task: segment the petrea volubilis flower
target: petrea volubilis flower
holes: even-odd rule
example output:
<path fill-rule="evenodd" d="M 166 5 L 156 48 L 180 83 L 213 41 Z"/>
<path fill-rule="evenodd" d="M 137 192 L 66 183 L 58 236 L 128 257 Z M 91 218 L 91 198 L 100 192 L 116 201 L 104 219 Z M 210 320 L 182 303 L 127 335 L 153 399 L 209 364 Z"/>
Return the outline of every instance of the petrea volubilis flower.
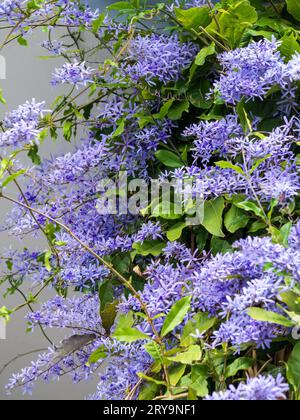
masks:
<path fill-rule="evenodd" d="M 85 86 L 89 83 L 93 83 L 93 78 L 94 70 L 91 68 L 86 66 L 84 62 L 80 63 L 76 61 L 72 63 L 68 63 L 64 64 L 61 68 L 55 70 L 52 80 L 52 85 L 55 86 L 59 84 L 72 84 L 77 87 L 81 86 Z"/>
<path fill-rule="evenodd" d="M 212 396 L 207 397 L 206 400 L 267 400 L 285 400 L 289 387 L 282 376 L 283 375 L 278 375 L 275 379 L 272 375 L 266 376 L 260 376 L 253 378 L 248 379 L 246 383 L 239 384 L 236 388 L 232 385 L 227 391 L 213 393 Z"/>
<path fill-rule="evenodd" d="M 279 44 L 274 38 L 271 42 L 265 39 L 260 41 L 250 43 L 249 46 L 221 54 L 219 58 L 224 74 L 222 74 L 219 81 L 215 83 L 215 89 L 220 95 L 224 101 L 234 105 L 243 98 L 250 99 L 258 98 L 262 99 L 265 95 L 273 86 L 278 85 L 285 87 L 286 83 L 286 66 L 278 50 Z"/>
<path fill-rule="evenodd" d="M 4 124 L 3 124 L 5 131 L 0 134 L 0 147 L 11 146 L 15 148 L 38 142 L 38 134 L 42 131 L 39 127 L 40 120 L 44 115 L 46 111 L 45 108 L 45 102 L 37 103 L 34 98 L 31 102 L 27 101 L 25 104 L 20 106 L 15 110 L 7 114 L 4 119 Z"/>
<path fill-rule="evenodd" d="M 155 35 L 143 37 L 138 36 L 131 42 L 127 58 L 128 64 L 124 70 L 125 72 L 135 83 L 143 79 L 151 85 L 155 85 L 157 81 L 166 84 L 172 81 L 177 81 L 180 77 L 184 69 L 190 65 L 198 51 L 198 47 L 192 43 L 184 43 L 180 42 L 177 36 Z"/>

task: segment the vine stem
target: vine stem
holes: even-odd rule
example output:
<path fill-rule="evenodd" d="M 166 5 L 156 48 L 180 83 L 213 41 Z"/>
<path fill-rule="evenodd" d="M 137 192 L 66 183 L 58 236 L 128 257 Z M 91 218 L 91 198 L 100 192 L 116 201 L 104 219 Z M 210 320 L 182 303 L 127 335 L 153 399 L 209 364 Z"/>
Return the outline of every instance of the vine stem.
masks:
<path fill-rule="evenodd" d="M 215 22 L 218 29 L 219 32 L 221 30 L 220 25 L 216 15 L 215 14 L 214 9 L 213 11 L 213 6 L 210 0 L 206 0 L 207 3 L 212 15 L 212 17 Z"/>

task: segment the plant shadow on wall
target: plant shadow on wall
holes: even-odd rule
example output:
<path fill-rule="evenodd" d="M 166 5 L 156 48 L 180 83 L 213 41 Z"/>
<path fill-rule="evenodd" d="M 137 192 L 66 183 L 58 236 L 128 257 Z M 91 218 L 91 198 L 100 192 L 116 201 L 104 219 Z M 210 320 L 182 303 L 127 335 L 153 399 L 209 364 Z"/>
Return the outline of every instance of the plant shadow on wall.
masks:
<path fill-rule="evenodd" d="M 218 2 L 200 0 L 153 3 L 136 0 L 113 3 L 104 10 L 93 10 L 80 1 L 24 2 L 6 0 L 0 6 L 0 22 L 9 32 L 2 43 L 2 50 L 14 42 L 27 46 L 27 35 L 32 30 L 42 27 L 46 34 L 44 45 L 48 56 L 65 57 L 65 64 L 54 71 L 51 85 L 59 94 L 51 109 L 31 99 L 5 117 L 1 124 L 1 202 L 8 201 L 14 206 L 5 223 L 5 229 L 19 238 L 43 236 L 48 246 L 39 252 L 26 248 L 21 252 L 10 250 L 1 256 L 7 267 L 0 279 L 10 295 L 22 289 L 25 280 L 32 283 L 32 291 L 17 308 L 1 307 L 0 314 L 7 322 L 23 307 L 28 307 L 28 330 L 40 329 L 46 338 L 50 329 L 65 331 L 65 339 L 60 343 L 54 343 L 29 366 L 11 378 L 6 388 L 9 393 L 20 387 L 30 394 L 38 382 L 70 375 L 74 385 L 99 376 L 99 385 L 88 399 L 155 400 L 298 400 L 300 396 L 300 264 L 299 138 L 300 16 L 296 1 L 229 0 Z M 86 133 L 75 152 L 43 160 L 38 152 L 41 144 L 54 141 L 61 132 L 68 143 L 77 138 L 79 129 Z M 43 293 L 50 287 L 57 296 L 43 303 Z M 68 36 L 57 37 L 57 29 L 67 27 Z M 29 166 L 20 165 L 19 156 L 26 154 Z M 154 180 L 157 187 L 154 195 L 148 192 Z M 104 50 L 108 59 L 96 60 Z M 60 85 L 68 87 L 68 93 L 61 94 Z M 15 196 L 10 190 L 13 185 L 19 192 Z M 96 40 L 92 49 L 86 39 Z"/>

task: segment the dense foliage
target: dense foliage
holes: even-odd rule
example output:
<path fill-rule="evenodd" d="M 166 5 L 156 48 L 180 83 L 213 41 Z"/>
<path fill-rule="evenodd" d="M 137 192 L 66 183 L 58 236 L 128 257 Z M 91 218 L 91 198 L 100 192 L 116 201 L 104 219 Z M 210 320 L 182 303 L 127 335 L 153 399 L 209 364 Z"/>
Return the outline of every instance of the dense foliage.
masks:
<path fill-rule="evenodd" d="M 157 3 L 137 0 L 115 2 L 104 11 L 95 11 L 76 0 L 4 0 L 0 6 L 0 21 L 4 35 L 3 50 L 14 40 L 26 47 L 31 31 L 43 29 L 48 37 L 42 45 L 48 54 L 65 58 L 66 64 L 56 69 L 51 82 L 59 95 L 51 108 L 33 99 L 7 115 L 1 124 L 1 200 L 9 200 L 14 206 L 5 223 L 5 229 L 17 237 L 46 238 L 47 249 L 26 248 L 21 252 L 10 249 L 5 253 L 6 271 L 0 277 L 9 294 L 20 292 L 25 281 L 32 283 L 33 291 L 19 307 L 12 309 L 2 306 L 0 313 L 7 321 L 21 307 L 28 305 L 31 309 L 28 315 L 29 330 L 39 327 L 51 343 L 49 351 L 12 378 L 7 386 L 8 392 L 19 387 L 30 393 L 36 381 L 55 379 L 68 373 L 76 384 L 98 374 L 99 385 L 90 399 L 150 399 L 271 400 L 300 398 L 300 199 L 300 117 L 300 13 L 298 0 L 224 0 L 220 2 L 201 0 Z M 167 199 L 161 194 L 149 203 L 147 194 L 138 200 L 138 212 L 125 210 L 121 182 L 123 172 L 131 182 L 139 177 L 146 185 L 155 179 L 159 186 L 175 180 L 177 185 Z M 55 140 L 62 134 L 69 143 L 76 137 L 83 138 L 74 152 L 44 160 L 39 153 L 41 143 Z M 49 328 L 65 329 L 66 339 L 55 346 L 48 337 Z M 181 213 L 175 206 L 176 188 L 186 182 L 188 187 L 180 203 Z M 42 304 L 43 291 L 49 286 L 57 296 Z M 102 211 L 110 207 L 113 191 L 118 193 L 115 211 Z M 18 190 L 17 199 L 8 191 L 14 183 Z M 28 167 L 19 161 L 21 153 L 28 157 Z M 127 192 L 133 198 L 134 188 Z"/>

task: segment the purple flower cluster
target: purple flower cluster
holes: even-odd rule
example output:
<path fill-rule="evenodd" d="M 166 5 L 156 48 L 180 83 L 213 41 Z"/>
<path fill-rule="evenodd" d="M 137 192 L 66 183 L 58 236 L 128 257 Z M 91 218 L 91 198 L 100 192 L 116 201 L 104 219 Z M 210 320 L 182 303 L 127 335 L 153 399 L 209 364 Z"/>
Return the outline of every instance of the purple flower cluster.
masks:
<path fill-rule="evenodd" d="M 22 17 L 21 6 L 27 2 L 27 0 L 5 0 L 1 2 L 0 7 L 0 19 L 7 19 L 9 23 L 10 22 L 12 23 L 14 19 L 19 19 Z"/>
<path fill-rule="evenodd" d="M 291 82 L 296 82 L 300 80 L 300 54 L 298 53 L 296 54 L 295 54 L 289 62 L 287 66 L 287 72 Z"/>
<path fill-rule="evenodd" d="M 188 128 L 183 132 L 183 136 L 188 137 L 192 137 L 196 139 L 194 142 L 194 151 L 193 155 L 196 160 L 200 160 L 203 162 L 208 162 L 215 153 L 222 156 L 227 153 L 227 143 L 231 137 L 242 136 L 242 129 L 238 122 L 238 117 L 235 115 L 229 115 L 224 119 L 213 121 L 202 121 L 198 124 L 195 124 Z"/>
<path fill-rule="evenodd" d="M 53 74 L 52 85 L 55 86 L 59 84 L 71 84 L 77 87 L 81 86 L 85 86 L 89 83 L 93 83 L 93 77 L 94 71 L 91 67 L 86 67 L 85 62 L 80 63 L 76 61 L 72 63 L 68 63 L 64 64 L 61 68 L 55 70 L 55 73 Z"/>
<path fill-rule="evenodd" d="M 162 239 L 162 230 L 161 226 L 159 222 L 155 223 L 154 223 L 150 221 L 150 222 L 143 224 L 140 229 L 134 236 L 134 241 L 137 242 L 143 243 L 145 240 L 150 239 L 156 240 L 157 239 Z"/>
<path fill-rule="evenodd" d="M 221 96 L 224 101 L 233 104 L 239 102 L 243 97 L 250 98 L 263 98 L 270 88 L 277 84 L 282 87 L 286 87 L 286 66 L 278 50 L 279 44 L 274 38 L 271 42 L 265 39 L 258 42 L 252 42 L 247 47 L 238 49 L 221 54 L 219 58 L 224 74 L 222 74 L 219 81 L 215 83 L 215 89 Z"/>
<path fill-rule="evenodd" d="M 162 175 L 160 180 L 171 179 L 181 181 L 192 180 L 193 194 L 207 199 L 229 194 L 229 195 L 242 194 L 255 200 L 259 197 L 262 202 L 268 202 L 273 198 L 281 205 L 288 203 L 297 195 L 300 189 L 299 169 L 296 163 L 292 148 L 298 140 L 298 135 L 293 134 L 294 119 L 285 122 L 283 126 L 275 129 L 264 137 L 258 137 L 250 134 L 246 136 L 241 133 L 241 128 L 234 115 L 217 121 L 202 122 L 189 128 L 184 131 L 183 135 L 195 137 L 193 154 L 195 161 L 194 166 L 181 168 Z M 213 158 L 219 160 L 223 157 L 221 168 L 217 162 L 215 167 L 207 164 Z M 204 164 L 203 168 L 197 166 L 199 161 Z"/>
<path fill-rule="evenodd" d="M 97 296 L 84 295 L 78 298 L 67 299 L 57 297 L 45 303 L 38 312 L 33 313 L 28 316 L 28 320 L 33 326 L 40 325 L 46 328 L 55 328 L 71 330 L 73 334 L 61 342 L 60 346 L 55 349 L 49 349 L 48 353 L 41 354 L 36 362 L 32 362 L 31 366 L 23 369 L 20 373 L 13 375 L 7 386 L 7 390 L 11 390 L 17 387 L 22 387 L 25 393 L 31 393 L 35 382 L 39 380 L 47 381 L 57 379 L 62 375 L 68 374 L 72 377 L 73 383 L 78 383 L 89 378 L 96 371 L 106 358 L 109 359 L 109 365 L 104 370 L 100 377 L 97 393 L 89 399 L 124 399 L 126 395 L 139 381 L 137 373 L 147 371 L 153 360 L 139 344 L 122 344 L 104 336 L 104 331 L 101 326 L 101 320 L 99 316 L 99 300 Z M 90 365 L 88 361 L 91 354 L 100 347 L 104 355 L 97 363 Z M 139 390 L 135 390 L 133 398 Z"/>
<path fill-rule="evenodd" d="M 0 147 L 8 147 L 10 146 L 22 148 L 23 146 L 38 142 L 38 136 L 41 131 L 39 127 L 40 120 L 43 116 L 45 112 L 45 102 L 37 103 L 34 98 L 31 102 L 27 102 L 5 116 L 3 126 L 5 130 L 4 132 L 0 134 Z"/>
<path fill-rule="evenodd" d="M 236 389 L 232 384 L 227 391 L 213 393 L 212 396 L 207 397 L 206 400 L 216 401 L 221 400 L 268 400 L 285 400 L 287 392 L 289 391 L 289 387 L 282 376 L 283 375 L 278 375 L 275 379 L 272 375 L 264 376 L 260 376 L 253 378 L 249 378 L 246 383 L 240 383 Z"/>
<path fill-rule="evenodd" d="M 153 264 L 155 265 L 148 267 L 147 276 L 149 280 L 146 284 L 141 296 L 142 300 L 147 306 L 149 312 L 152 317 L 162 315 L 155 320 L 155 325 L 158 330 L 163 325 L 164 319 L 162 314 L 167 314 L 170 310 L 173 304 L 181 297 L 183 297 L 185 280 L 185 276 L 182 270 L 179 269 L 170 264 L 160 265 L 162 264 Z M 119 308 L 122 312 L 126 312 L 129 310 L 141 311 L 141 306 L 139 301 L 134 297 L 129 297 L 128 299 L 124 299 L 124 302 L 120 304 Z M 152 332 L 148 323 L 144 322 L 140 327 L 147 333 Z"/>
<path fill-rule="evenodd" d="M 62 375 L 67 374 L 71 376 L 74 383 L 77 383 L 83 380 L 87 380 L 102 361 L 92 366 L 87 365 L 89 357 L 99 346 L 103 344 L 101 321 L 99 315 L 99 301 L 97 296 L 84 295 L 78 298 L 66 299 L 58 296 L 44 304 L 40 311 L 30 314 L 27 319 L 33 326 L 40 325 L 46 328 L 62 328 L 67 330 L 69 335 L 56 349 L 50 348 L 48 353 L 42 354 L 39 356 L 36 362 L 32 362 L 31 366 L 23 369 L 20 373 L 13 375 L 8 384 L 6 389 L 11 390 L 17 387 L 22 387 L 24 392 L 31 393 L 33 387 L 35 382 L 40 379 L 46 381 L 57 379 Z M 71 331 L 75 335 L 70 335 Z"/>
<path fill-rule="evenodd" d="M 62 42 L 55 40 L 51 41 L 47 40 L 42 42 L 41 46 L 49 51 L 51 54 L 58 55 L 62 54 L 65 50 L 65 48 L 62 43 Z"/>
<path fill-rule="evenodd" d="M 171 36 L 159 35 L 151 34 L 153 35 L 143 37 L 139 35 L 132 41 L 128 53 L 127 64 L 124 69 L 125 74 L 129 76 L 134 82 L 138 82 L 144 80 L 151 85 L 155 85 L 157 81 L 166 84 L 172 81 L 177 81 L 180 77 L 184 69 L 190 65 L 198 51 L 198 47 L 192 43 L 181 43 L 175 35 Z"/>
<path fill-rule="evenodd" d="M 167 6 L 168 8 L 171 12 L 176 8 L 188 9 L 191 8 L 196 7 L 200 7 L 207 6 L 207 1 L 205 0 L 194 0 L 190 1 L 186 0 L 180 1 L 182 0 L 176 0 L 169 6 Z M 211 0 L 212 5 L 215 1 L 216 0 Z"/>
<path fill-rule="evenodd" d="M 298 278 L 294 268 L 288 261 L 287 255 L 294 254 L 294 259 L 299 260 L 299 254 L 295 250 L 287 249 L 280 245 L 273 244 L 269 238 L 249 238 L 235 244 L 236 251 L 225 255 L 218 255 L 206 263 L 199 271 L 194 273 L 191 287 L 193 299 L 193 308 L 208 312 L 213 316 L 219 317 L 223 320 L 219 329 L 213 333 L 214 346 L 226 342 L 230 343 L 238 349 L 244 344 L 254 342 L 260 347 L 268 347 L 273 338 L 288 333 L 285 329 L 276 325 L 255 321 L 246 313 L 250 307 L 260 307 L 269 311 L 280 312 L 277 305 L 277 299 L 280 294 L 287 289 L 284 276 L 277 273 L 283 272 L 288 273 L 294 278 Z"/>
<path fill-rule="evenodd" d="M 153 361 L 149 355 L 140 344 L 122 344 L 115 342 L 109 344 L 105 343 L 110 355 L 109 365 L 104 373 L 100 375 L 100 381 L 97 387 L 97 392 L 89 397 L 90 400 L 124 400 L 127 395 L 131 394 L 131 399 L 136 399 L 139 391 L 140 387 L 136 387 L 139 381 L 138 373 L 144 373 L 149 369 Z"/>
<path fill-rule="evenodd" d="M 173 222 L 164 219 L 144 221 L 140 215 L 123 214 L 120 210 L 110 214 L 101 213 L 101 199 L 110 185 L 100 186 L 103 180 L 118 180 L 117 174 L 124 171 L 132 178 L 141 177 L 146 183 L 152 175 L 162 181 L 170 178 L 180 181 L 192 181 L 190 187 L 193 198 L 200 197 L 204 200 L 241 195 L 241 201 L 252 200 L 267 213 L 272 202 L 283 220 L 289 212 L 287 207 L 300 192 L 299 165 L 294 152 L 299 140 L 300 122 L 295 118 L 285 119 L 283 125 L 272 130 L 259 132 L 259 123 L 265 122 L 250 112 L 248 116 L 249 127 L 246 131 L 240 114 L 231 108 L 243 99 L 263 99 L 273 86 L 279 86 L 282 94 L 276 112 L 276 117 L 291 113 L 297 105 L 297 83 L 300 77 L 298 53 L 286 64 L 278 51 L 279 44 L 275 39 L 249 43 L 247 47 L 224 53 L 219 58 L 223 70 L 214 85 L 215 92 L 229 105 L 230 112 L 225 117 L 217 116 L 192 125 L 184 120 L 175 123 L 166 117 L 156 118 L 167 98 L 159 96 L 173 94 L 168 83 L 179 81 L 193 61 L 200 47 L 192 42 L 182 42 L 177 35 L 146 34 L 140 27 L 119 60 L 102 84 L 102 76 L 84 62 L 67 62 L 53 74 L 52 85 L 69 84 L 77 88 L 98 82 L 107 98 L 97 97 L 87 122 L 82 120 L 84 138 L 75 150 L 62 156 L 53 157 L 28 172 L 28 181 L 19 199 L 43 213 L 35 216 L 20 206 L 12 210 L 5 227 L 21 238 L 29 234 L 35 238 L 41 230 L 48 235 L 50 256 L 26 249 L 21 252 L 8 251 L 6 257 L 9 262 L 5 276 L 15 272 L 32 283 L 46 285 L 63 291 L 69 288 L 81 293 L 73 298 L 54 297 L 26 318 L 33 327 L 65 329 L 69 333 L 60 346 L 52 348 L 10 380 L 7 390 L 20 386 L 28 393 L 39 378 L 48 381 L 69 373 L 75 383 L 88 379 L 98 368 L 102 368 L 97 391 L 90 399 L 112 399 L 137 398 L 139 390 L 139 372 L 147 374 L 153 361 L 141 342 L 133 344 L 122 344 L 108 336 L 100 315 L 99 286 L 112 277 L 110 271 L 95 258 L 95 254 L 112 262 L 121 253 L 132 257 L 129 263 L 138 264 L 144 280 L 138 294 L 120 295 L 124 285 L 116 285 L 113 277 L 113 296 L 120 312 L 143 312 L 144 303 L 154 324 L 139 316 L 134 326 L 149 335 L 153 333 L 153 325 L 160 330 L 173 305 L 184 297 L 191 296 L 191 309 L 175 332 L 180 332 L 187 321 L 203 311 L 216 320 L 215 328 L 207 335 L 204 351 L 213 351 L 226 344 L 234 351 L 240 352 L 250 345 L 264 349 L 269 347 L 274 339 L 287 336 L 290 331 L 280 325 L 258 321 L 250 317 L 249 309 L 254 307 L 284 315 L 286 307 L 280 296 L 300 282 L 300 223 L 294 226 L 286 246 L 274 243 L 269 237 L 247 237 L 234 243 L 231 252 L 210 257 L 204 250 L 202 260 L 197 252 L 180 242 L 167 242 L 158 259 L 132 253 L 133 244 L 162 240 Z M 4 0 L 0 6 L 0 18 L 5 17 L 26 33 L 26 24 L 57 14 L 58 22 L 72 28 L 90 27 L 100 14 L 78 1 L 61 0 L 43 3 L 30 17 L 23 14 L 28 1 Z M 19 148 L 38 143 L 46 104 L 33 101 L 23 105 L 5 117 L 0 138 L 0 146 Z M 284 399 L 288 388 L 280 375 L 276 378 L 259 376 L 221 393 L 214 393 L 208 400 L 268 400 Z M 159 172 L 155 152 L 169 143 L 187 157 L 188 165 L 163 174 Z M 107 44 L 125 28 L 105 18 L 107 29 L 98 29 Z M 47 50 L 56 55 L 64 53 L 64 45 L 59 41 L 47 41 L 42 44 Z M 202 0 L 176 2 L 168 9 L 200 7 L 207 4 Z M 90 355 L 98 348 L 108 362 L 105 368 L 101 360 L 89 366 Z M 65 230 L 49 223 L 46 216 L 60 221 L 70 229 Z M 172 345 L 178 337 L 172 333 L 166 339 L 166 346 Z M 219 100 L 214 110 L 224 115 L 225 106 Z M 182 238 L 188 243 L 195 243 L 185 228 Z M 143 127 L 142 118 L 152 114 L 155 118 Z M 195 121 L 197 108 L 191 105 L 191 121 Z M 141 100 L 140 90 L 148 99 Z M 210 82 L 217 75 L 209 73 Z M 194 339 L 206 336 L 197 333 Z"/>
<path fill-rule="evenodd" d="M 98 18 L 99 14 L 99 10 L 92 10 L 89 6 L 87 1 L 83 2 L 79 0 L 72 1 L 66 0 L 59 0 L 51 2 L 42 2 L 37 9 L 30 14 L 27 13 L 28 0 L 4 0 L 0 6 L 0 19 L 6 19 L 10 23 L 15 25 L 15 29 L 21 29 L 25 34 L 28 30 L 27 25 L 44 20 L 49 21 L 52 16 L 58 18 L 60 24 L 67 25 L 72 27 L 85 26 L 89 28 L 92 26 L 92 22 Z"/>

